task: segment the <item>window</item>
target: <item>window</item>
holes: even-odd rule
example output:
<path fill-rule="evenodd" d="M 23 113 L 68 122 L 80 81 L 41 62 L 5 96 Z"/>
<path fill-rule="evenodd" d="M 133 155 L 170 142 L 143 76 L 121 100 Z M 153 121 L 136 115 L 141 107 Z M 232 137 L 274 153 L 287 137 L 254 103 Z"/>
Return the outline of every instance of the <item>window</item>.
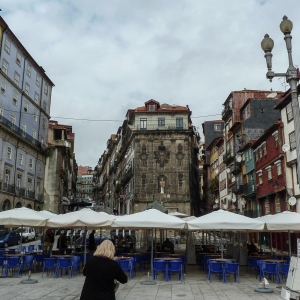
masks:
<path fill-rule="evenodd" d="M 37 182 L 36 190 L 37 194 L 40 194 L 40 189 L 41 183 L 42 182 L 38 181 Z"/>
<path fill-rule="evenodd" d="M 18 94 L 15 90 L 13 93 L 13 100 L 12 101 L 14 106 L 17 106 L 18 104 Z"/>
<path fill-rule="evenodd" d="M 148 106 L 148 110 L 151 111 L 155 111 L 156 109 L 156 105 L 154 104 L 149 104 Z"/>
<path fill-rule="evenodd" d="M 278 148 L 279 144 L 278 131 L 276 131 L 271 135 L 274 137 L 275 147 Z"/>
<path fill-rule="evenodd" d="M 28 178 L 27 187 L 28 191 L 30 192 L 32 189 L 32 178 Z"/>
<path fill-rule="evenodd" d="M 247 152 L 249 152 L 249 160 L 253 159 L 252 158 L 252 153 L 251 149 Z"/>
<path fill-rule="evenodd" d="M 7 149 L 7 159 L 11 160 L 12 154 L 12 149 L 13 148 L 9 147 Z"/>
<path fill-rule="evenodd" d="M 30 89 L 30 87 L 28 83 L 25 83 L 25 94 L 29 95 Z"/>
<path fill-rule="evenodd" d="M 9 65 L 7 61 L 3 59 L 2 66 L 2 70 L 7 76 L 8 72 L 8 69 Z"/>
<path fill-rule="evenodd" d="M 296 149 L 295 133 L 295 132 L 293 132 L 289 134 L 289 139 L 291 151 L 295 149 Z"/>
<path fill-rule="evenodd" d="M 41 166 L 40 162 L 39 164 L 38 162 L 38 172 L 41 172 L 42 171 Z"/>
<path fill-rule="evenodd" d="M 140 121 L 140 129 L 147 129 L 147 119 L 145 118 L 141 118 Z"/>
<path fill-rule="evenodd" d="M 22 56 L 20 52 L 17 52 L 16 57 L 16 62 L 18 66 L 21 66 Z"/>
<path fill-rule="evenodd" d="M 43 146 L 44 142 L 44 138 L 45 137 L 41 136 L 41 143 Z"/>
<path fill-rule="evenodd" d="M 179 129 L 183 129 L 183 118 L 176 118 L 176 128 Z"/>
<path fill-rule="evenodd" d="M 265 201 L 265 213 L 266 215 L 270 213 L 270 210 L 269 201 L 267 198 Z"/>
<path fill-rule="evenodd" d="M 165 118 L 158 118 L 158 126 L 165 126 Z"/>
<path fill-rule="evenodd" d="M 31 77 L 31 68 L 32 68 L 30 64 L 27 64 L 27 68 L 26 73 L 28 77 Z"/>
<path fill-rule="evenodd" d="M 32 136 L 35 140 L 36 138 L 36 131 L 34 129 L 32 132 Z"/>
<path fill-rule="evenodd" d="M 38 118 L 37 116 L 37 112 L 38 111 L 34 110 L 34 116 L 33 117 L 35 122 L 37 122 Z"/>
<path fill-rule="evenodd" d="M 262 146 L 263 156 L 266 156 L 267 154 L 266 142 L 264 142 Z"/>
<path fill-rule="evenodd" d="M 16 72 L 14 74 L 14 82 L 18 87 L 19 85 L 20 79 L 20 75 Z"/>
<path fill-rule="evenodd" d="M 47 96 L 48 94 L 48 86 L 49 85 L 45 84 L 44 88 L 44 92 Z"/>
<path fill-rule="evenodd" d="M 46 111 L 47 104 L 46 101 L 43 101 L 43 109 Z"/>
<path fill-rule="evenodd" d="M 31 157 L 29 160 L 29 168 L 32 169 L 33 167 L 33 160 Z"/>
<path fill-rule="evenodd" d="M 22 124 L 22 135 L 25 136 L 26 134 L 26 124 Z"/>
<path fill-rule="evenodd" d="M 243 109 L 242 114 L 242 119 L 244 120 L 250 117 L 250 103 Z"/>
<path fill-rule="evenodd" d="M 41 76 L 38 74 L 37 73 L 36 80 L 36 84 L 39 88 L 40 86 L 41 80 Z"/>
<path fill-rule="evenodd" d="M 268 180 L 272 180 L 272 171 L 271 166 L 269 166 L 266 168 L 267 172 Z"/>
<path fill-rule="evenodd" d="M 7 53 L 10 54 L 10 51 L 11 43 L 6 37 L 5 42 L 4 48 Z"/>
<path fill-rule="evenodd" d="M 261 171 L 257 173 L 258 178 L 258 182 L 260 186 L 261 185 L 263 184 L 263 180 L 262 173 Z"/>
<path fill-rule="evenodd" d="M 19 165 L 22 165 L 23 163 L 23 155 L 21 152 L 19 155 L 19 160 L 18 161 Z"/>
<path fill-rule="evenodd" d="M 0 108 L 0 117 L 2 121 L 2 118 L 4 114 L 4 109 L 1 105 Z"/>
<path fill-rule="evenodd" d="M 248 162 L 249 158 L 248 154 L 248 150 L 247 152 L 246 150 L 245 157 L 246 162 Z"/>
<path fill-rule="evenodd" d="M 7 186 L 9 184 L 10 178 L 10 171 L 11 170 L 7 169 L 5 171 L 5 185 Z"/>
<path fill-rule="evenodd" d="M 286 107 L 287 120 L 289 123 L 292 119 L 293 121 L 293 114 L 292 107 L 292 103 L 290 102 Z"/>
<path fill-rule="evenodd" d="M 261 146 L 258 150 L 258 158 L 261 159 L 262 157 L 262 148 Z"/>
<path fill-rule="evenodd" d="M 13 114 L 11 117 L 11 127 L 14 128 L 14 126 L 16 123 L 16 118 Z"/>
<path fill-rule="evenodd" d="M 275 198 L 275 205 L 276 213 L 280 213 L 281 211 L 280 199 L 277 195 Z"/>
<path fill-rule="evenodd" d="M 44 117 L 42 120 L 42 129 L 44 129 L 45 131 L 46 127 L 46 121 Z"/>
<path fill-rule="evenodd" d="M 281 160 L 277 161 L 274 163 L 276 166 L 277 174 L 278 176 L 282 175 L 282 170 L 281 161 L 279 161 Z"/>
<path fill-rule="evenodd" d="M 221 131 L 221 124 L 214 124 L 214 131 Z"/>
<path fill-rule="evenodd" d="M 37 104 L 39 101 L 39 94 L 36 92 L 35 91 L 34 100 Z"/>
<path fill-rule="evenodd" d="M 259 158 L 258 155 L 258 151 L 256 151 L 254 152 L 255 158 L 255 162 L 258 162 Z"/>
<path fill-rule="evenodd" d="M 0 89 L 2 94 L 5 95 L 6 93 L 6 83 L 3 81 L 1 81 L 1 85 Z"/>
<path fill-rule="evenodd" d="M 23 111 L 24 109 L 24 113 L 26 113 L 27 115 L 28 111 L 28 105 L 26 102 L 24 105 Z"/>
<path fill-rule="evenodd" d="M 22 175 L 20 174 L 18 174 L 17 177 L 17 189 L 19 190 L 21 186 L 22 179 Z"/>

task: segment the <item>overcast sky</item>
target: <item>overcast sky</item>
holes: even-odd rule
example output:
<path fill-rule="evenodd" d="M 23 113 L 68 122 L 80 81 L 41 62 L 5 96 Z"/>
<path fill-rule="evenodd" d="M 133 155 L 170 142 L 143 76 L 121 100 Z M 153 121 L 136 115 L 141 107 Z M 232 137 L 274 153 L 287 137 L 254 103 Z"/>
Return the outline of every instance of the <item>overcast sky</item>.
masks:
<path fill-rule="evenodd" d="M 127 110 L 141 106 L 149 99 L 154 99 L 162 103 L 188 105 L 192 111 L 192 122 L 199 130 L 202 141 L 203 137 L 201 124 L 206 120 L 221 119 L 222 105 L 231 91 L 246 89 L 287 90 L 284 80 L 276 78 L 271 84 L 265 77 L 267 70 L 263 51 L 259 45 L 267 32 L 276 44 L 273 51 L 273 71 L 278 72 L 285 72 L 288 66 L 287 52 L 279 25 L 284 14 L 293 21 L 293 56 L 295 65 L 300 64 L 300 0 L 294 0 L 197 0 L 118 0 L 1 0 L 1 15 L 15 34 L 35 60 L 42 66 L 55 85 L 52 96 L 51 117 L 60 123 L 72 125 L 75 133 L 75 151 L 78 165 L 95 166 L 106 147 L 106 143 L 111 134 L 115 133 L 125 117 Z M 80 119 L 102 120 L 104 121 L 78 121 L 71 118 Z"/>

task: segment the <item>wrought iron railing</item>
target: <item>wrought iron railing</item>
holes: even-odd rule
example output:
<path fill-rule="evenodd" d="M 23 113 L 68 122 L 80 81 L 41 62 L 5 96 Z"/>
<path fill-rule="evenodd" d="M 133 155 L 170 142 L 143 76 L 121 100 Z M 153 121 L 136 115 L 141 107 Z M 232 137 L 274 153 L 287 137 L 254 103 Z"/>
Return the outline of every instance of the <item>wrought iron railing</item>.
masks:
<path fill-rule="evenodd" d="M 234 158 L 234 153 L 233 149 L 229 149 L 231 150 L 226 151 L 223 157 L 223 162 L 226 162 Z"/>
<path fill-rule="evenodd" d="M 163 126 L 159 126 L 158 124 L 148 124 L 143 127 L 139 126 L 141 125 L 136 125 L 134 129 L 133 127 L 133 130 L 183 130 L 183 129 L 187 130 L 188 128 L 188 124 L 184 122 L 179 124 L 173 123 L 168 123 Z"/>

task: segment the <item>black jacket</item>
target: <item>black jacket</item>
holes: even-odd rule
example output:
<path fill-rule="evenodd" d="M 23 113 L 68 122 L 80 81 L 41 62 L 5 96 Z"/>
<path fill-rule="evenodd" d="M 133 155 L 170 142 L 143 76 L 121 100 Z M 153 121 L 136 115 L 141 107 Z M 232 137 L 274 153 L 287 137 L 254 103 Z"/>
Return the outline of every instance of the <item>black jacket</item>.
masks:
<path fill-rule="evenodd" d="M 127 282 L 127 277 L 117 262 L 104 257 L 91 256 L 88 260 L 85 266 L 83 271 L 83 275 L 86 276 L 80 299 L 81 300 L 115 300 L 114 285 L 114 280 L 116 280 L 123 284 Z"/>

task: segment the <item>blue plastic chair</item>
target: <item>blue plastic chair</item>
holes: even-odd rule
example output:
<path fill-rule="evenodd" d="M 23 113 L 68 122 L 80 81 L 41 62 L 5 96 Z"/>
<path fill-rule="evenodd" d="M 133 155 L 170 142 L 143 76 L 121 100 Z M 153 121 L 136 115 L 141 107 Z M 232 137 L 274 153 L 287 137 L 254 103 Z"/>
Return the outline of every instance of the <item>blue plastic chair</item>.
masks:
<path fill-rule="evenodd" d="M 208 278 L 212 283 L 212 273 L 216 273 L 219 274 L 219 280 L 221 281 L 224 274 L 223 273 L 223 263 L 221 262 L 211 261 L 210 259 L 208 266 Z"/>
<path fill-rule="evenodd" d="M 18 277 L 21 273 L 22 265 L 22 261 L 21 263 L 20 257 L 8 257 L 7 260 L 6 267 L 3 274 L 3 277 L 7 277 L 8 276 L 8 272 L 11 271 L 13 277 L 14 274 L 16 269 L 17 269 L 17 275 Z"/>
<path fill-rule="evenodd" d="M 43 245 L 42 244 L 38 244 L 38 251 L 42 251 L 43 249 Z"/>
<path fill-rule="evenodd" d="M 182 270 L 183 262 L 180 260 L 171 260 L 169 261 L 168 270 L 168 279 L 171 279 L 171 274 L 173 273 L 177 273 L 177 271 L 179 275 L 179 279 L 182 283 Z"/>
<path fill-rule="evenodd" d="M 36 254 L 35 257 L 35 263 L 37 271 L 39 270 L 39 265 L 40 267 L 43 263 L 44 259 L 44 255 L 42 254 Z"/>
<path fill-rule="evenodd" d="M 0 256 L 0 267 L 2 267 L 2 276 L 3 274 L 3 269 L 6 268 L 6 262 L 7 258 L 2 256 Z"/>
<path fill-rule="evenodd" d="M 66 269 L 64 270 L 69 271 L 69 280 L 72 275 L 72 259 L 74 258 L 58 258 L 58 260 L 55 274 L 55 278 L 58 278 L 59 272 L 60 271 L 62 278 L 63 269 Z"/>
<path fill-rule="evenodd" d="M 35 245 L 29 245 L 28 248 L 28 252 L 33 252 L 34 250 Z"/>
<path fill-rule="evenodd" d="M 42 273 L 42 279 L 43 277 L 45 268 L 47 271 L 47 275 L 48 277 L 50 273 L 51 275 L 51 271 L 54 271 L 54 276 L 56 275 L 55 272 L 56 274 L 56 269 L 57 265 L 56 260 L 55 258 L 44 258 L 44 263 Z"/>
<path fill-rule="evenodd" d="M 274 278 L 276 274 L 278 284 L 281 284 L 281 281 L 279 273 L 279 267 L 277 263 L 265 262 L 262 261 L 261 263 L 261 267 L 262 275 L 264 278 L 266 273 L 267 274 L 269 275 L 269 279 L 271 279 L 271 274 L 274 282 Z"/>
<path fill-rule="evenodd" d="M 80 274 L 80 257 L 78 256 L 74 256 L 71 261 L 72 263 L 72 277 L 74 273 L 75 276 L 78 275 L 79 272 Z"/>
<path fill-rule="evenodd" d="M 33 255 L 27 255 L 23 257 L 23 269 L 25 272 L 26 275 L 26 270 L 31 271 L 33 271 L 34 261 L 35 256 Z"/>
<path fill-rule="evenodd" d="M 281 263 L 283 264 L 279 264 L 279 272 L 282 276 L 282 280 L 284 277 L 287 278 L 289 270 L 289 264 L 287 263 Z"/>
<path fill-rule="evenodd" d="M 230 274 L 234 274 L 234 277 L 236 283 L 236 275 L 238 278 L 238 283 L 240 283 L 240 279 L 239 264 L 235 262 L 225 262 L 223 267 L 224 273 L 223 278 L 224 276 L 224 282 L 227 282 L 227 273 Z"/>
<path fill-rule="evenodd" d="M 252 268 L 257 269 L 257 261 L 260 259 L 254 258 L 249 257 L 248 259 L 248 263 L 247 265 L 248 269 L 248 273 L 251 274 L 252 274 Z"/>
<path fill-rule="evenodd" d="M 259 281 L 261 281 L 263 277 L 262 265 L 262 261 L 260 260 L 255 261 L 257 262 L 257 266 L 256 277 L 257 278 L 258 273 L 259 275 Z"/>
<path fill-rule="evenodd" d="M 165 260 L 161 260 L 157 259 L 153 261 L 153 273 L 152 275 L 153 281 L 156 277 L 157 279 L 157 273 L 161 272 L 164 273 L 164 277 L 166 281 L 169 281 L 168 270 L 168 265 L 166 261 Z"/>
<path fill-rule="evenodd" d="M 21 249 L 21 250 L 24 254 L 26 251 L 26 246 L 22 246 Z"/>
<path fill-rule="evenodd" d="M 133 259 L 119 259 L 121 260 L 117 260 L 117 261 L 122 269 L 124 271 L 128 271 L 129 273 L 129 279 L 133 277 L 133 271 L 134 273 L 133 266 Z"/>

